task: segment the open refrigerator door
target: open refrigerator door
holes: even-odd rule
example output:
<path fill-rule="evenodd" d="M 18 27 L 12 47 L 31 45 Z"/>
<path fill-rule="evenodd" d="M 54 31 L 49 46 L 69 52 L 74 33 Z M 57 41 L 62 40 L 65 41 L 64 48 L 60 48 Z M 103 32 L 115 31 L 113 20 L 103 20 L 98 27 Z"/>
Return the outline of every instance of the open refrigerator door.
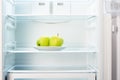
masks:
<path fill-rule="evenodd" d="M 120 48 L 119 50 L 120 46 L 120 26 L 119 28 L 120 24 L 120 1 L 118 0 L 106 0 L 106 9 L 107 13 L 111 15 L 112 23 L 111 21 L 112 25 L 112 73 L 113 71 L 112 78 L 114 80 L 120 80 L 120 61 L 119 63 L 120 59 L 120 53 L 119 55 L 120 51 Z"/>

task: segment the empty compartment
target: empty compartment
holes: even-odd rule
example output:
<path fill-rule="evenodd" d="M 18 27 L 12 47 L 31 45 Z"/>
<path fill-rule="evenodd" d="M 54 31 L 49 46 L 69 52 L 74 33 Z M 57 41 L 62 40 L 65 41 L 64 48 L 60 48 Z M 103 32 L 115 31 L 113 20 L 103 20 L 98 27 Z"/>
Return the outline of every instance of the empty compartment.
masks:
<path fill-rule="evenodd" d="M 14 54 L 15 58 L 15 62 L 14 64 L 15 66 L 19 65 L 30 66 L 30 65 L 34 66 L 34 65 L 46 67 L 53 67 L 55 70 L 56 68 L 55 67 L 65 67 L 65 66 L 71 69 L 73 69 L 70 67 L 74 67 L 77 69 L 76 67 L 93 65 L 97 65 L 96 62 L 96 56 L 95 58 L 93 57 L 89 59 L 91 59 L 91 63 L 90 64 L 88 58 L 89 56 L 87 55 L 94 55 L 98 54 L 98 41 L 100 40 L 98 34 L 99 34 L 98 30 L 97 21 L 96 23 L 97 17 L 95 16 L 70 16 L 72 17 L 64 16 L 38 16 L 40 17 L 34 16 L 15 16 L 16 18 L 16 26 L 14 30 L 11 30 L 13 31 L 7 29 L 6 32 L 15 32 L 15 34 L 13 34 L 9 35 L 14 37 L 13 41 L 15 41 L 15 45 L 12 46 L 10 45 L 11 48 L 6 51 L 9 55 L 12 54 Z M 57 34 L 58 33 L 64 40 L 64 45 L 59 47 L 65 47 L 64 49 L 60 50 L 53 51 L 45 50 L 40 50 L 35 48 L 36 46 L 36 42 L 39 37 L 42 36 L 46 35 L 50 37 Z M 54 17 L 54 19 L 59 20 L 61 19 L 64 20 L 64 18 L 70 20 L 66 22 L 51 22 L 53 23 L 45 22 L 40 22 L 44 19 L 47 18 L 51 18 Z M 81 69 L 79 70 L 74 70 L 77 71 L 82 71 Z M 60 17 L 64 17 L 63 19 Z M 6 45 L 8 45 L 7 42 Z"/>

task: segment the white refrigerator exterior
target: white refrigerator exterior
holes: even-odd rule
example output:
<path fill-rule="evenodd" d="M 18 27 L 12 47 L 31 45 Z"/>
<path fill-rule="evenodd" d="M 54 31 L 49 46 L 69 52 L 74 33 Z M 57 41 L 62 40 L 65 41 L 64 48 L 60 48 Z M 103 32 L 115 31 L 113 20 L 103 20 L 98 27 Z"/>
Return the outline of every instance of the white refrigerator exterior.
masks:
<path fill-rule="evenodd" d="M 112 58 L 111 53 L 111 45 L 112 47 L 111 42 L 111 38 L 112 40 L 111 35 L 112 37 L 111 30 L 112 32 L 111 25 L 111 15 L 104 13 L 104 7 L 103 3 L 104 5 L 104 0 L 99 0 L 99 7 L 98 11 L 100 16 L 98 17 L 100 22 L 99 23 L 100 27 L 101 26 L 100 30 L 101 28 L 100 36 L 101 34 L 100 39 L 101 39 L 99 45 L 100 43 L 100 50 L 99 55 L 101 52 L 101 56 L 100 54 L 98 61 L 99 60 L 100 63 L 104 62 L 102 63 L 104 64 L 99 64 L 100 73 L 99 71 L 98 73 L 97 80 L 104 80 L 102 79 L 107 80 L 111 80 L 111 72 L 112 74 L 111 67 L 111 60 L 112 62 L 111 56 Z M 0 80 L 5 80 L 4 75 L 4 70 L 3 72 L 4 68 L 3 49 L 2 45 L 3 43 L 2 39 L 4 35 L 3 36 L 3 31 L 2 26 L 3 28 L 2 15 L 3 17 L 2 12 L 4 9 L 2 7 L 2 0 L 0 2 Z M 66 76 L 61 76 L 64 77 Z"/>
<path fill-rule="evenodd" d="M 117 18 L 119 18 L 118 23 L 118 27 L 117 40 L 117 63 L 116 61 L 117 65 L 117 80 L 120 80 L 120 16 Z"/>
<path fill-rule="evenodd" d="M 3 63 L 2 50 L 2 0 L 0 2 L 0 80 L 3 80 Z"/>
<path fill-rule="evenodd" d="M 115 41 L 114 39 L 113 44 L 116 43 L 115 46 L 116 49 L 115 50 L 113 53 L 113 55 L 115 55 L 113 58 L 114 62 L 115 60 L 114 64 L 115 62 L 113 70 L 116 75 L 113 75 L 113 79 L 120 80 L 120 16 L 118 15 L 117 14 L 115 20 L 116 18 L 116 24 L 115 25 L 117 26 L 113 26 L 117 28 L 117 30 L 115 30 L 113 34 L 116 34 L 114 35 Z M 114 48 L 113 47 L 113 49 L 114 49 Z"/>

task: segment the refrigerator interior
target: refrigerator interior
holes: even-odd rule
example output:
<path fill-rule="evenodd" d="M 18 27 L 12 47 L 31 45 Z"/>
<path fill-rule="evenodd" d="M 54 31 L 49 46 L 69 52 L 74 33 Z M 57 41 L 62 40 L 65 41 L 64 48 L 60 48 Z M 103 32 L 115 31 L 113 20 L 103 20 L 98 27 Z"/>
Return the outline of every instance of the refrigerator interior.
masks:
<path fill-rule="evenodd" d="M 6 76 L 8 72 L 35 72 L 39 71 L 48 72 L 61 72 L 65 72 L 66 71 L 71 72 L 71 70 L 81 72 L 91 72 L 95 73 L 99 71 L 100 65 L 100 60 L 99 56 L 101 55 L 100 50 L 100 45 L 101 27 L 99 24 L 99 17 L 100 17 L 98 8 L 99 0 L 44 0 L 34 0 L 36 1 L 30 0 L 3 0 L 3 6 L 5 10 L 3 12 L 3 35 L 4 33 L 3 39 L 4 43 L 3 41 L 4 70 L 5 76 Z M 35 48 L 37 39 L 42 36 L 48 36 L 50 37 L 57 34 L 64 39 L 64 43 L 63 45 L 64 49 L 57 51 L 50 51 L 38 50 Z M 87 79 L 81 78 L 80 80 L 89 80 Z M 59 6 L 63 5 L 63 7 Z M 38 7 L 41 6 L 42 4 L 42 7 Z"/>

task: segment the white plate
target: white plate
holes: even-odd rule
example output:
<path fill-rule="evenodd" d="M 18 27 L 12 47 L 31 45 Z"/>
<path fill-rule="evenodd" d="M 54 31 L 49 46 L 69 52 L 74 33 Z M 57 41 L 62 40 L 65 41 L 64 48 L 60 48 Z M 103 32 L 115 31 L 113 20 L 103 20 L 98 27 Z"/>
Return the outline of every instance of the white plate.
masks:
<path fill-rule="evenodd" d="M 66 47 L 61 47 L 53 46 L 45 47 L 47 46 L 41 47 L 43 46 L 37 46 L 33 48 L 35 48 L 35 49 L 48 51 L 56 51 L 64 49 Z"/>

